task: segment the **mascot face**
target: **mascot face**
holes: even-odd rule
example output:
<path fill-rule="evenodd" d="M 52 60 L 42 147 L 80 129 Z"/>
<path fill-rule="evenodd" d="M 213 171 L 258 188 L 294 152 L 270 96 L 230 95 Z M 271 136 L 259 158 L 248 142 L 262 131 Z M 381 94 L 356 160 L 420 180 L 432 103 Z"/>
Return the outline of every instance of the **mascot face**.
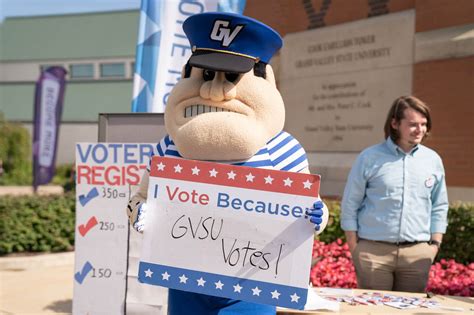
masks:
<path fill-rule="evenodd" d="M 165 112 L 165 123 L 167 131 L 174 141 L 181 155 L 187 159 L 208 160 L 242 160 L 250 158 L 270 140 L 282 130 L 284 124 L 285 114 L 283 101 L 276 87 L 274 75 L 271 66 L 266 65 L 266 78 L 255 75 L 253 69 L 245 73 L 221 72 L 193 67 L 188 78 L 182 77 L 170 94 Z"/>
<path fill-rule="evenodd" d="M 264 24 L 251 18 L 236 14 L 217 12 L 208 12 L 191 16 L 184 21 L 183 29 L 189 40 L 193 52 L 183 70 L 183 75 L 170 94 L 165 111 L 165 127 L 176 145 L 181 156 L 189 159 L 219 161 L 232 161 L 247 160 L 257 153 L 262 147 L 282 130 L 285 118 L 284 105 L 280 94 L 276 88 L 275 79 L 272 68 L 268 64 L 270 59 L 282 45 L 282 40 L 279 34 Z"/>

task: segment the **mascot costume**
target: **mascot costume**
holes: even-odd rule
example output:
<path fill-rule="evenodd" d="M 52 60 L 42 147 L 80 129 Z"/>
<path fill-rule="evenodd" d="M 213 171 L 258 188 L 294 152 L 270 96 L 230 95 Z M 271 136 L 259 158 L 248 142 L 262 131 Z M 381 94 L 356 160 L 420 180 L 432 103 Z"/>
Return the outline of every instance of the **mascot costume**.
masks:
<path fill-rule="evenodd" d="M 278 33 L 261 22 L 241 15 L 225 13 L 204 13 L 190 16 L 182 25 L 192 47 L 192 55 L 183 69 L 181 78 L 172 91 L 168 100 L 165 112 L 165 126 L 168 134 L 156 145 L 154 155 L 208 161 L 293 172 L 302 172 L 309 173 L 308 164 L 305 151 L 296 139 L 283 130 L 285 118 L 285 110 L 282 98 L 276 87 L 274 74 L 268 60 L 282 47 L 282 39 Z M 168 303 L 169 314 L 275 314 L 276 310 L 274 306 L 253 303 L 170 289 Z M 154 227 L 144 225 L 146 218 L 146 203 L 149 174 L 149 168 L 143 178 L 138 191 L 130 201 L 127 209 L 132 227 L 140 232 Z M 327 223 L 328 210 L 320 200 L 315 200 L 313 208 L 306 212 L 310 224 L 315 224 L 315 231 L 322 231 Z"/>

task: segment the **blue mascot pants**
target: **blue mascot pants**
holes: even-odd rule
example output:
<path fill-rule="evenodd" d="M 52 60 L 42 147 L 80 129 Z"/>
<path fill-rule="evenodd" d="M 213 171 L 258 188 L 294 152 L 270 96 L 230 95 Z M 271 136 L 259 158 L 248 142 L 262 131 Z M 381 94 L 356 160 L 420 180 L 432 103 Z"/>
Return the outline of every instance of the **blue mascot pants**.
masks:
<path fill-rule="evenodd" d="M 201 294 L 177 290 L 169 289 L 168 306 L 168 314 L 173 315 L 184 315 L 188 314 L 199 315 L 246 315 L 244 314 L 272 315 L 276 315 L 276 307 L 268 305 L 259 304 L 242 301 L 210 296 Z"/>

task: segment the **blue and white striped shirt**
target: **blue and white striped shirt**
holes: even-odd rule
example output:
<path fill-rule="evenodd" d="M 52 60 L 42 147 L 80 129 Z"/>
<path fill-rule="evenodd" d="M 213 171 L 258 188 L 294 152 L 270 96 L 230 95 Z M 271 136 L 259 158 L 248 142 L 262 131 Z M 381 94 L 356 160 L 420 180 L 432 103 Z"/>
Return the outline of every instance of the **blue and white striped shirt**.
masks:
<path fill-rule="evenodd" d="M 241 161 L 217 161 L 215 162 L 251 167 L 271 169 L 294 172 L 300 172 L 308 167 L 308 163 L 305 151 L 301 145 L 295 138 L 285 131 L 281 131 L 278 135 L 273 138 L 261 149 L 252 157 L 247 160 Z M 169 135 L 166 135 L 156 146 L 154 149 L 153 155 L 181 158 L 177 148 Z"/>

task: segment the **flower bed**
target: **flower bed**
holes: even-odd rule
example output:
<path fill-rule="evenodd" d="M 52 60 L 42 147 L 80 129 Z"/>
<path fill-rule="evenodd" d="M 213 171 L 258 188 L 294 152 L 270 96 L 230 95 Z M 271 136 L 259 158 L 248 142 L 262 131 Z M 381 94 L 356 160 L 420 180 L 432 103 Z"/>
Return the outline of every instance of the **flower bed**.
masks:
<path fill-rule="evenodd" d="M 339 238 L 337 241 L 327 244 L 316 239 L 313 246 L 313 265 L 310 275 L 310 279 L 313 285 L 319 287 L 357 288 L 357 282 L 354 268 L 347 243 L 343 243 Z M 467 265 L 457 263 L 453 260 L 442 260 L 431 267 L 427 290 L 436 294 L 466 296 L 474 296 L 474 262 Z"/>
<path fill-rule="evenodd" d="M 455 262 L 453 259 L 449 260 L 442 259 L 441 261 L 436 263 L 431 267 L 427 290 L 427 291 L 443 295 L 474 296 L 474 263 L 470 263 L 469 265 L 465 265 Z"/>
<path fill-rule="evenodd" d="M 315 240 L 313 246 L 313 266 L 311 270 L 310 277 L 311 281 L 314 286 L 321 287 L 355 288 L 357 287 L 356 275 L 347 243 L 343 243 L 339 238 L 337 241 L 327 244 L 321 241 Z"/>

